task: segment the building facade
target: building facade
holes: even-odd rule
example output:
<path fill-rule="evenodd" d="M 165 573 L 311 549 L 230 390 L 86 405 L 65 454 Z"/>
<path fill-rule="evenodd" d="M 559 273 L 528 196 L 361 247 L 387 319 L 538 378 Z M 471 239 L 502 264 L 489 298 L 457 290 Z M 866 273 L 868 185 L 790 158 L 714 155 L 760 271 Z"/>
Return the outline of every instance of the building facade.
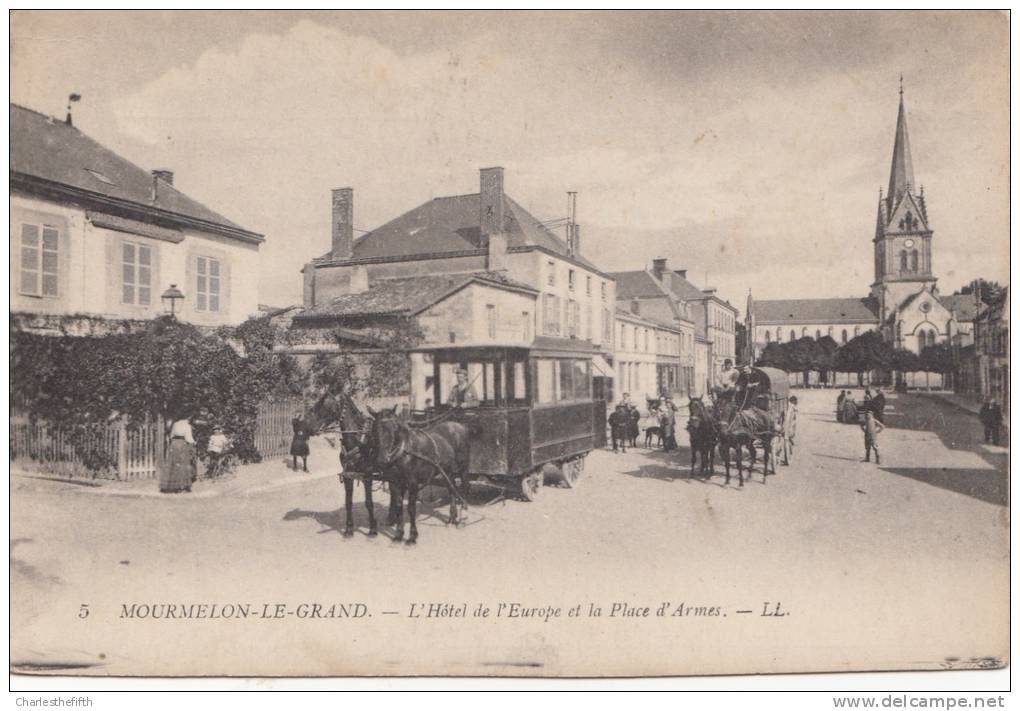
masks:
<path fill-rule="evenodd" d="M 923 188 L 915 182 L 903 93 L 901 88 L 888 190 L 879 194 L 874 235 L 872 241 L 874 279 L 867 297 L 784 300 L 748 300 L 747 321 L 752 359 L 757 358 L 769 342 L 830 335 L 839 345 L 867 330 L 878 330 L 892 346 L 919 353 L 927 346 L 943 343 L 965 346 L 972 340 L 973 298 L 961 295 L 944 296 L 939 293 L 933 266 L 933 234 Z"/>
<path fill-rule="evenodd" d="M 658 328 L 655 322 L 632 313 L 622 308 L 616 308 L 616 347 L 614 365 L 616 376 L 616 399 L 620 399 L 627 394 L 635 404 L 643 402 L 647 399 L 659 397 L 657 344 L 656 337 Z"/>
<path fill-rule="evenodd" d="M 260 261 L 259 248 L 265 237 L 236 225 L 176 189 L 172 171 L 145 171 L 92 140 L 71 124 L 13 104 L 10 108 L 11 143 L 10 162 L 10 311 L 49 315 L 84 315 L 115 319 L 148 319 L 164 313 L 160 295 L 173 284 L 185 297 L 174 307 L 180 319 L 207 326 L 237 324 L 258 313 Z"/>
<path fill-rule="evenodd" d="M 988 306 L 983 306 L 974 322 L 975 335 L 973 344 L 955 351 L 958 365 L 954 386 L 957 392 L 982 401 L 992 400 L 999 403 L 1008 422 L 1010 407 L 1010 350 L 1009 297 L 1007 288 L 998 303 Z"/>
<path fill-rule="evenodd" d="M 736 328 L 738 317 L 737 309 L 719 297 L 713 288 L 700 289 L 688 280 L 686 270 L 669 270 L 666 259 L 656 258 L 650 270 L 611 273 L 617 284 L 619 305 L 630 312 L 659 322 L 673 325 L 681 331 L 682 357 L 689 381 L 686 386 L 688 392 L 703 393 L 707 383 L 711 382 L 721 370 L 727 358 L 736 362 Z M 699 339 L 704 372 L 699 371 L 695 362 Z"/>

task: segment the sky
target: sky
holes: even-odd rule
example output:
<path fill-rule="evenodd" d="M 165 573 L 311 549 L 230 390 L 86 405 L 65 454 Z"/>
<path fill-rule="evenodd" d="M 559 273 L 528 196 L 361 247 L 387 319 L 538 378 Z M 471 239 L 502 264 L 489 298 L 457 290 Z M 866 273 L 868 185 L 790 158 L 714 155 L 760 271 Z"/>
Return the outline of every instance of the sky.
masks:
<path fill-rule="evenodd" d="M 750 289 L 756 299 L 865 296 L 873 279 L 872 245 L 879 188 L 888 182 L 902 73 L 915 176 L 925 189 L 933 238 L 933 267 L 945 294 L 978 277 L 1008 281 L 1009 197 L 1009 26 L 1006 14 L 993 12 L 547 12 L 14 12 L 11 24 L 11 101 L 62 118 L 69 92 L 83 95 L 74 109 L 76 127 L 144 168 L 172 168 L 176 187 L 248 229 L 264 234 L 260 301 L 275 306 L 301 302 L 301 265 L 330 249 L 330 189 L 354 187 L 355 227 L 367 231 L 436 196 L 478 192 L 478 168 L 501 164 L 507 192 L 542 221 L 566 216 L 566 191 L 577 191 L 583 253 L 605 271 L 641 269 L 658 256 L 741 308 Z"/>

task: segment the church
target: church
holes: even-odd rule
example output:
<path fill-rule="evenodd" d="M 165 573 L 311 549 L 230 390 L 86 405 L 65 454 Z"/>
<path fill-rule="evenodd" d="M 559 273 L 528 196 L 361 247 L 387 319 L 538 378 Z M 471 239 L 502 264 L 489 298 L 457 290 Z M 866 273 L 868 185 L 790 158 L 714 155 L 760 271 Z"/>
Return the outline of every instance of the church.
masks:
<path fill-rule="evenodd" d="M 933 272 L 933 229 L 928 215 L 923 186 L 918 189 L 914 177 L 902 83 L 888 190 L 879 194 L 874 240 L 874 281 L 867 296 L 860 297 L 755 301 L 749 293 L 746 313 L 751 360 L 756 359 L 771 341 L 785 342 L 807 336 L 815 338 L 830 336 L 840 345 L 868 330 L 877 330 L 892 346 L 919 353 L 927 346 L 943 343 L 964 346 L 971 344 L 975 305 L 974 297 L 969 295 L 940 295 Z"/>

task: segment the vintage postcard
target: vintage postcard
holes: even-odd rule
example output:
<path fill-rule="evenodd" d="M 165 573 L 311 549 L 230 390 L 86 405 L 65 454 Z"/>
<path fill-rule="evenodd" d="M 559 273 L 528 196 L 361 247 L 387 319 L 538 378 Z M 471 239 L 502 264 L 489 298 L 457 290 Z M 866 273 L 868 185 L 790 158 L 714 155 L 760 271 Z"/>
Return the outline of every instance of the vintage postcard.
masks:
<path fill-rule="evenodd" d="M 1002 12 L 114 12 L 10 13 L 10 450 L 11 672 L 103 676 L 466 676 L 611 677 L 1001 668 L 1009 664 L 1009 187 L 1009 14 Z"/>

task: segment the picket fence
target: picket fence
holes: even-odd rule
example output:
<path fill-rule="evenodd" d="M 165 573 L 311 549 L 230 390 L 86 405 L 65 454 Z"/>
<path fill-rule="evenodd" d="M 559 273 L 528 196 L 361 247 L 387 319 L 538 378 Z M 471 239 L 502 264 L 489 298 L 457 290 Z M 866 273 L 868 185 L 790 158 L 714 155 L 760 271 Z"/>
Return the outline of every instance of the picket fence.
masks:
<path fill-rule="evenodd" d="M 289 453 L 293 432 L 292 421 L 296 412 L 304 412 L 304 402 L 298 398 L 262 402 L 260 405 L 257 418 L 255 434 L 255 446 L 263 459 L 285 455 Z"/>
<path fill-rule="evenodd" d="M 70 478 L 134 480 L 157 477 L 165 457 L 164 421 L 158 418 L 130 428 L 123 420 L 76 430 L 54 427 L 42 419 L 33 421 L 22 413 L 12 412 L 10 420 L 10 455 L 12 462 L 34 466 L 49 474 Z M 302 401 L 295 399 L 260 403 L 258 411 L 254 445 L 264 459 L 289 453 L 294 413 L 302 410 Z"/>
<path fill-rule="evenodd" d="M 163 422 L 158 419 L 130 427 L 122 421 L 73 430 L 55 427 L 42 420 L 31 421 L 27 416 L 12 413 L 10 421 L 10 455 L 13 462 L 38 465 L 45 472 L 69 478 L 99 478 L 129 480 L 157 477 L 163 458 Z"/>

